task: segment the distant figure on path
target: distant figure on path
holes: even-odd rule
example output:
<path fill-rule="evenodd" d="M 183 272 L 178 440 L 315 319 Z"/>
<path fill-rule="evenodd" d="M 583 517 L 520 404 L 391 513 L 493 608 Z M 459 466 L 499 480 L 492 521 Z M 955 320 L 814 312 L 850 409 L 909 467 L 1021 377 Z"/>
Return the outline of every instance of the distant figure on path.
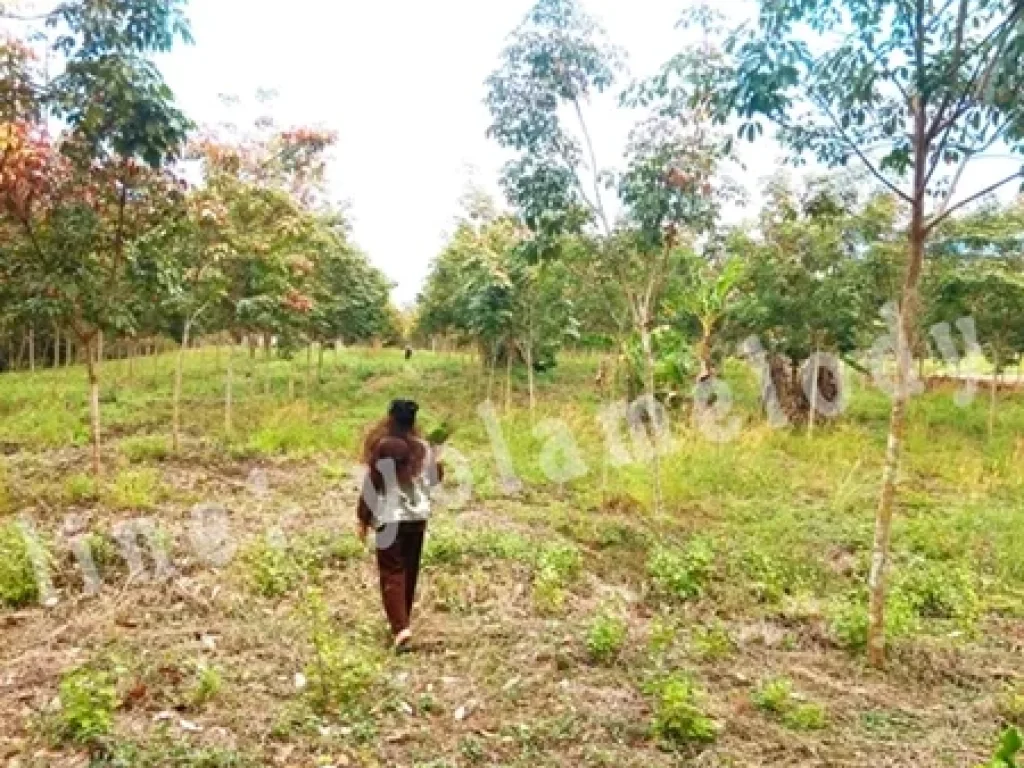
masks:
<path fill-rule="evenodd" d="M 368 470 L 358 504 L 357 515 L 360 539 L 365 540 L 372 528 L 376 535 L 377 559 L 383 604 L 395 641 L 396 651 L 408 650 L 412 635 L 410 624 L 427 524 L 431 511 L 430 491 L 443 480 L 443 468 L 435 458 L 435 449 L 420 437 L 415 424 L 419 406 L 410 400 L 394 400 L 390 406 L 388 416 L 371 430 L 365 441 L 363 458 Z"/>
<path fill-rule="evenodd" d="M 412 347 L 407 345 L 404 351 L 405 356 L 405 360 L 408 361 L 413 357 L 413 351 Z"/>

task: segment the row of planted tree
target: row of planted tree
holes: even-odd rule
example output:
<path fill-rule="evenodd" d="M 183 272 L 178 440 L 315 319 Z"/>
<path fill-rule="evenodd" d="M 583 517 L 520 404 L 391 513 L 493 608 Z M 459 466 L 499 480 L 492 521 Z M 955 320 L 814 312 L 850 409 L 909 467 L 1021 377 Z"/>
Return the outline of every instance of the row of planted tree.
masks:
<path fill-rule="evenodd" d="M 282 346 L 384 338 L 398 334 L 388 281 L 349 240 L 344 217 L 325 195 L 325 169 L 334 134 L 311 128 L 280 128 L 268 114 L 244 131 L 228 123 L 199 129 L 180 111 L 152 58 L 191 38 L 180 0 L 137 0 L 113 4 L 96 0 L 73 0 L 38 18 L 22 19 L 0 7 L 16 32 L 0 40 L 0 369 L 82 361 L 88 370 L 95 470 L 100 471 L 99 364 L 106 349 L 133 356 L 161 339 L 173 339 L 183 350 L 197 334 L 220 333 L 238 342 L 244 337 L 273 336 Z M 271 94 L 258 94 L 261 111 L 269 110 Z"/>
<path fill-rule="evenodd" d="M 753 336 L 770 357 L 774 390 L 795 389 L 797 365 L 815 351 L 833 351 L 852 363 L 888 323 L 893 377 L 890 433 L 878 508 L 872 565 L 869 651 L 873 663 L 882 664 L 889 546 L 914 358 L 928 356 L 929 338 L 937 339 L 944 360 L 984 351 L 997 373 L 1019 358 L 1024 346 L 1021 228 L 1024 207 L 992 196 L 1024 180 L 1024 4 L 1013 0 L 881 0 L 760 0 L 750 21 L 731 28 L 711 6 L 692 6 L 682 21 L 681 51 L 648 80 L 629 80 L 621 52 L 576 0 L 538 0 L 512 36 L 487 87 L 491 137 L 512 156 L 501 177 L 508 213 L 475 195 L 463 221 L 437 260 L 419 304 L 420 333 L 453 333 L 477 342 L 491 369 L 520 357 L 531 371 L 569 335 L 604 336 L 636 360 L 633 377 L 650 399 L 685 377 L 713 378 L 716 358 Z M 780 176 L 768 184 L 761 213 L 744 226 L 725 227 L 724 214 L 742 204 L 740 138 L 759 148 L 769 130 L 793 162 L 817 161 L 825 179 L 796 186 Z M 595 101 L 616 99 L 622 109 L 638 115 L 620 166 L 602 165 L 587 113 Z M 836 384 L 812 372 L 813 391 Z M 968 173 L 968 165 L 983 158 L 984 172 Z"/>

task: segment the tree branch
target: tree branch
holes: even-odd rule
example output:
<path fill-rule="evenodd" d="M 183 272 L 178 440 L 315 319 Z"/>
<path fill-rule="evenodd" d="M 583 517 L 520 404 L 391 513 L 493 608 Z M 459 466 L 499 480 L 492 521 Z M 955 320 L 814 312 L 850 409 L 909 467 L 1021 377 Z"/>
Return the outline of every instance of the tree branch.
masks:
<path fill-rule="evenodd" d="M 871 174 L 891 192 L 908 203 L 912 202 L 911 197 L 899 188 L 883 175 L 867 157 L 857 144 L 851 139 L 839 121 L 825 103 L 819 99 L 818 106 L 829 117 L 847 145 L 855 153 Z"/>
<path fill-rule="evenodd" d="M 578 98 L 573 97 L 573 104 L 580 124 L 590 157 L 596 206 L 597 211 L 605 230 L 606 235 L 611 235 L 611 229 L 605 212 L 601 195 L 598 175 L 599 173 L 595 150 Z"/>
<path fill-rule="evenodd" d="M 974 202 L 995 191 L 1016 179 L 1024 177 L 1024 168 L 972 195 L 952 206 L 948 204 L 952 197 L 951 195 L 947 197 L 945 202 L 938 212 L 932 217 L 932 221 L 925 228 L 926 234 L 930 232 L 939 224 L 950 216 L 956 211 Z"/>

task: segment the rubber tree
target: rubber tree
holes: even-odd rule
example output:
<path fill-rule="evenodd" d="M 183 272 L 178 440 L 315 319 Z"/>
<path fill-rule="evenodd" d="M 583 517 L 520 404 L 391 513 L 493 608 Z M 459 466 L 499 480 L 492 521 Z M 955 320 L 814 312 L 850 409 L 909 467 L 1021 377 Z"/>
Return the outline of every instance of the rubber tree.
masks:
<path fill-rule="evenodd" d="M 909 209 L 895 346 L 897 360 L 887 449 L 877 509 L 870 580 L 868 656 L 873 665 L 882 666 L 885 658 L 885 605 L 891 544 L 891 525 L 896 502 L 912 370 L 911 363 L 920 313 L 920 284 L 928 242 L 941 222 L 956 211 L 1010 184 L 1019 184 L 1023 170 L 1019 161 L 1007 160 L 992 182 L 965 193 L 959 188 L 968 165 L 991 152 L 1002 154 L 1024 150 L 1024 106 L 1021 102 L 1024 4 L 1016 0 L 881 0 L 759 0 L 756 22 L 735 32 L 728 43 L 736 65 L 733 85 L 718 101 L 723 121 L 734 115 L 741 120 L 739 134 L 754 141 L 763 133 L 765 119 L 777 126 L 776 137 L 796 155 L 809 153 L 826 166 L 859 165 Z"/>

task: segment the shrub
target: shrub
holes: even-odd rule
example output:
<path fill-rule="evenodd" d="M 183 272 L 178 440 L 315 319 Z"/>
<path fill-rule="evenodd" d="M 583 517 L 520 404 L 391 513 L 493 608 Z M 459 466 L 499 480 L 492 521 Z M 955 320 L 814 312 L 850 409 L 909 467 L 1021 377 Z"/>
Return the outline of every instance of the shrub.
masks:
<path fill-rule="evenodd" d="M 99 496 L 97 485 L 95 479 L 89 475 L 80 473 L 69 476 L 65 481 L 63 485 L 63 494 L 67 501 L 72 504 L 78 504 L 96 501 Z"/>
<path fill-rule="evenodd" d="M 157 502 L 160 490 L 160 481 L 156 472 L 149 469 L 120 472 L 104 494 L 104 502 L 110 507 L 121 510 L 147 510 L 152 508 Z"/>
<path fill-rule="evenodd" d="M 19 524 L 14 521 L 0 525 L 0 605 L 18 607 L 30 604 L 40 599 L 39 588 L 29 542 Z"/>
<path fill-rule="evenodd" d="M 775 678 L 762 682 L 752 695 L 752 700 L 756 707 L 764 712 L 781 715 L 790 709 L 792 702 L 792 682 L 785 678 Z"/>
<path fill-rule="evenodd" d="M 701 595 L 705 584 L 710 577 L 714 560 L 714 550 L 709 540 L 700 537 L 692 539 L 683 549 L 663 547 L 656 548 L 650 557 L 647 566 L 647 572 L 657 593 L 683 600 L 695 599 Z"/>
<path fill-rule="evenodd" d="M 540 572 L 552 574 L 564 583 L 573 581 L 578 578 L 582 571 L 582 558 L 578 548 L 569 544 L 556 544 L 544 547 L 539 554 L 537 561 L 537 567 Z"/>
<path fill-rule="evenodd" d="M 712 625 L 698 625 L 694 627 L 691 637 L 691 646 L 695 653 L 704 661 L 717 661 L 728 657 L 734 649 L 734 644 L 726 628 L 722 625 L 717 623 Z"/>
<path fill-rule="evenodd" d="M 840 646 L 852 650 L 859 650 L 866 647 L 869 621 L 867 596 L 860 591 L 852 595 L 834 601 L 829 610 L 829 623 L 832 634 Z M 917 616 L 911 604 L 897 591 L 893 589 L 887 602 L 885 616 L 885 628 L 887 640 L 892 641 L 912 635 L 917 630 Z"/>
<path fill-rule="evenodd" d="M 973 621 L 977 616 L 979 609 L 979 601 L 974 585 L 975 579 L 972 573 L 965 568 L 943 563 L 917 563 L 908 569 L 896 583 L 895 588 L 920 617 L 936 619 L 954 619 Z"/>
<path fill-rule="evenodd" d="M 795 730 L 819 730 L 826 726 L 827 719 L 824 707 L 816 703 L 800 703 L 794 698 L 792 682 L 786 678 L 773 678 L 763 682 L 753 693 L 751 698 L 755 706 L 762 711 L 779 719 L 785 726 Z"/>
<path fill-rule="evenodd" d="M 618 657 L 628 637 L 628 627 L 622 619 L 605 614 L 601 614 L 594 619 L 589 628 L 586 640 L 587 650 L 594 661 L 601 664 L 608 664 Z"/>
<path fill-rule="evenodd" d="M 220 692 L 223 683 L 220 671 L 215 667 L 201 663 L 197 669 L 196 679 L 193 686 L 190 698 L 193 706 L 203 706 L 216 696 Z"/>
<path fill-rule="evenodd" d="M 532 589 L 532 599 L 534 606 L 539 613 L 546 615 L 557 615 L 563 612 L 568 593 L 557 573 L 553 571 L 542 571 L 534 577 Z"/>
<path fill-rule="evenodd" d="M 304 608 L 313 648 L 313 658 L 306 667 L 307 689 L 312 708 L 319 714 L 351 715 L 365 708 L 371 690 L 380 676 L 380 662 L 368 650 L 339 637 L 332 631 L 326 605 L 319 591 L 311 589 L 306 595 Z"/>
<path fill-rule="evenodd" d="M 150 462 L 160 462 L 166 460 L 171 452 L 169 441 L 165 437 L 157 436 L 140 436 L 123 440 L 120 444 L 120 452 L 133 464 L 140 464 Z"/>
<path fill-rule="evenodd" d="M 1003 733 L 1000 744 L 991 761 L 976 768 L 1019 768 L 1018 757 L 1024 747 L 1024 739 L 1017 728 L 1011 727 Z"/>
<path fill-rule="evenodd" d="M 62 738 L 78 743 L 89 743 L 112 732 L 113 714 L 118 704 L 118 699 L 115 681 L 109 673 L 88 667 L 83 667 L 72 671 L 64 676 L 59 686 L 59 730 Z"/>
<path fill-rule="evenodd" d="M 825 708 L 819 704 L 813 703 L 794 705 L 783 717 L 783 724 L 794 730 L 820 730 L 825 728 L 827 724 L 827 716 Z"/>
<path fill-rule="evenodd" d="M 12 508 L 12 502 L 10 494 L 7 471 L 4 463 L 0 460 L 0 516 L 8 514 Z"/>
<path fill-rule="evenodd" d="M 656 683 L 651 689 L 655 697 L 654 710 L 653 731 L 658 738 L 669 745 L 680 746 L 693 743 L 709 743 L 717 738 L 717 729 L 714 722 L 703 709 L 702 703 L 704 695 L 689 678 L 679 675 L 673 675 Z"/>
<path fill-rule="evenodd" d="M 269 598 L 280 597 L 292 590 L 301 580 L 303 572 L 299 564 L 287 547 L 273 543 L 266 537 L 260 537 L 248 546 L 241 555 L 241 561 L 246 573 L 246 578 L 251 588 L 261 596 Z"/>

